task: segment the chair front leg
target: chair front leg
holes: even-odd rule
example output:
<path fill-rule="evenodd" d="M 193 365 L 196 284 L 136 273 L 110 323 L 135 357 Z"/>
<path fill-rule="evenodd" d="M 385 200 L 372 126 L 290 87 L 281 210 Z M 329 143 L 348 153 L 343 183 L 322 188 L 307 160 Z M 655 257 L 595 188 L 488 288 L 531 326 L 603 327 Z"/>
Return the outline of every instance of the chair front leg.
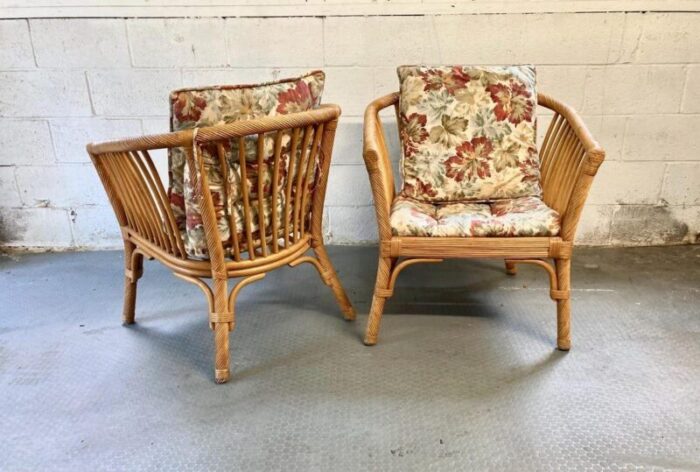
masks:
<path fill-rule="evenodd" d="M 377 342 L 382 316 L 389 286 L 390 277 L 397 258 L 390 258 L 382 257 L 379 260 L 374 293 L 366 329 L 364 344 L 368 346 L 375 345 Z"/>
<path fill-rule="evenodd" d="M 555 262 L 557 277 L 559 297 L 556 302 L 557 304 L 557 346 L 559 350 L 567 351 L 571 348 L 570 329 L 570 317 L 571 313 L 570 296 L 570 277 L 571 259 L 556 259 Z"/>
<path fill-rule="evenodd" d="M 215 382 L 219 384 L 226 383 L 230 377 L 230 364 L 229 341 L 229 323 L 221 322 L 216 322 L 214 326 L 215 358 Z"/>
<path fill-rule="evenodd" d="M 214 300 L 213 312 L 210 312 L 210 320 L 211 326 L 214 332 L 215 354 L 215 381 L 220 384 L 229 381 L 230 375 L 229 333 L 233 328 L 234 323 L 232 310 L 230 309 L 228 297 L 228 286 L 226 278 L 220 279 L 214 278 L 213 291 Z"/>
<path fill-rule="evenodd" d="M 356 313 L 344 289 L 341 284 L 336 272 L 331 262 L 324 244 L 317 242 L 313 249 L 316 256 L 328 279 L 329 284 L 346 320 L 351 321 L 356 319 Z"/>
<path fill-rule="evenodd" d="M 125 289 L 122 321 L 123 325 L 135 324 L 135 307 L 137 292 L 137 284 L 143 272 L 143 255 L 139 253 L 134 253 L 136 247 L 131 241 L 125 240 L 124 242 L 125 248 L 124 252 L 125 272 Z"/>

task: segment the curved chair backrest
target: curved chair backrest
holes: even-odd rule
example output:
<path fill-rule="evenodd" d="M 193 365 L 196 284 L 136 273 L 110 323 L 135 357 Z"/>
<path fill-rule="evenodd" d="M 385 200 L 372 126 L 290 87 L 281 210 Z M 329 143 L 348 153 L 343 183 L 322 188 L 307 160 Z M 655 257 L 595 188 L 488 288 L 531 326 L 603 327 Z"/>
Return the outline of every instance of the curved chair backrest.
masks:
<path fill-rule="evenodd" d="M 235 262 L 253 261 L 270 256 L 277 258 L 308 248 L 313 239 L 321 239 L 323 207 L 335 131 L 340 110 L 335 106 L 324 106 L 317 110 L 197 129 L 194 139 L 194 167 L 202 169 L 209 165 L 219 166 L 217 174 L 222 176 L 220 184 L 220 199 L 202 202 L 203 225 L 221 228 L 228 225 L 229 231 L 206 231 L 208 251 L 222 246 Z M 197 177 L 203 180 L 194 183 L 196 188 L 212 188 L 211 182 L 206 181 L 210 173 L 200 171 Z"/>
<path fill-rule="evenodd" d="M 297 255 L 313 245 L 313 240 L 322 237 L 322 213 L 333 142 L 340 110 L 336 105 L 325 105 L 315 110 L 170 133 L 96 144 L 88 144 L 87 148 L 110 200 L 124 235 L 136 239 L 144 250 L 159 256 L 162 260 L 182 267 L 183 260 L 192 273 L 207 272 L 208 262 L 192 260 L 185 250 L 182 234 L 149 151 L 155 149 L 185 148 L 194 190 L 193 196 L 201 205 L 202 225 L 210 258 L 220 260 L 230 256 L 227 269 L 237 269 L 243 276 L 247 270 Z M 240 162 L 240 178 L 223 178 L 221 196 L 214 196 L 208 184 L 208 166 L 220 165 L 221 175 L 230 176 L 232 162 Z M 224 217 L 233 231 L 219 231 Z M 234 202 L 232 208 L 241 208 L 233 214 L 221 200 Z"/>

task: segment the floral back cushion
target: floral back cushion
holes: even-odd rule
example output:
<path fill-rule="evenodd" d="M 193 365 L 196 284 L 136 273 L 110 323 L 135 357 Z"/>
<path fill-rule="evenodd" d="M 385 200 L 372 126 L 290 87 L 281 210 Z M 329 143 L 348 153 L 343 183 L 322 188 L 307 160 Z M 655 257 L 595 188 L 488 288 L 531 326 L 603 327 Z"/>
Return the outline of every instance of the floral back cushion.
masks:
<path fill-rule="evenodd" d="M 400 85 L 400 129 L 402 153 L 403 196 L 430 202 L 483 201 L 530 196 L 540 196 L 539 163 L 535 140 L 536 132 L 536 107 L 535 68 L 530 66 L 490 67 L 458 66 L 400 66 L 398 70 Z"/>
<path fill-rule="evenodd" d="M 224 124 L 236 121 L 305 111 L 319 107 L 326 75 L 321 71 L 313 71 L 301 77 L 256 85 L 230 86 L 217 86 L 176 90 L 170 94 L 172 131 Z M 222 241 L 231 242 L 231 222 L 236 226 L 234 237 L 242 240 L 244 219 L 241 186 L 241 168 L 238 149 L 239 143 L 237 139 L 224 143 L 225 158 L 228 162 L 228 173 L 224 175 L 215 145 L 202 148 L 202 155 L 214 204 L 217 214 L 219 230 Z M 169 199 L 179 228 L 183 236 L 186 250 L 189 256 L 197 258 L 208 258 L 200 206 L 191 181 L 191 175 L 184 148 L 173 148 L 169 156 Z M 258 178 L 262 179 L 264 192 L 269 192 L 272 182 L 272 161 L 274 154 L 274 133 L 264 135 L 264 160 L 262 168 L 258 168 L 257 153 L 257 136 L 248 136 L 244 141 L 247 179 L 254 223 L 253 232 L 257 230 L 259 206 L 253 202 L 257 199 Z M 273 205 L 281 209 L 283 204 L 281 191 L 277 202 L 271 202 L 271 197 L 263 200 L 264 219 L 268 219 Z M 281 143 L 281 159 L 287 159 L 290 152 L 290 137 L 285 134 Z M 288 177 L 280 173 L 281 185 Z M 265 228 L 271 229 L 268 220 Z M 259 239 L 260 235 L 254 233 L 254 238 Z"/>

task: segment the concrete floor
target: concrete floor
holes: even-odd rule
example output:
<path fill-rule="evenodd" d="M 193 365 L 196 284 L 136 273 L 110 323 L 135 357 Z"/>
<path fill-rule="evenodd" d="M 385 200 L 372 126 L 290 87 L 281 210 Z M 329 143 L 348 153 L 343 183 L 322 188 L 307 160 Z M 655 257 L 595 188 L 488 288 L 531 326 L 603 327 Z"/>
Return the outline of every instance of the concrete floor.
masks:
<path fill-rule="evenodd" d="M 700 246 L 660 248 L 576 250 L 573 272 L 573 350 L 567 354 L 555 351 L 555 305 L 548 297 L 546 275 L 540 268 L 523 266 L 516 278 L 505 276 L 501 261 L 455 261 L 409 268 L 400 277 L 395 297 L 388 303 L 379 345 L 369 348 L 360 343 L 374 279 L 376 248 L 332 247 L 331 256 L 360 315 L 356 323 L 343 322 L 331 294 L 310 266 L 281 270 L 242 291 L 238 306 L 238 326 L 231 341 L 233 381 L 220 387 L 212 381 L 212 335 L 207 326 L 205 302 L 199 289 L 175 278 L 155 262 L 148 263 L 140 287 L 136 326 L 121 327 L 122 265 L 120 252 L 0 256 L 0 470 L 248 470 L 252 471 L 369 470 L 700 470 Z"/>

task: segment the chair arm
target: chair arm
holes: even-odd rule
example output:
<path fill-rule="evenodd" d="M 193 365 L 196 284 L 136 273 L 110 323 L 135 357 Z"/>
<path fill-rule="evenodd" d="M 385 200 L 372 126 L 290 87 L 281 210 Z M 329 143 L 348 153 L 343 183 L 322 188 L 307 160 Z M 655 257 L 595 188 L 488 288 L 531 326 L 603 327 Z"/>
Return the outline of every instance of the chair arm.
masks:
<path fill-rule="evenodd" d="M 544 202 L 559 213 L 562 219 L 561 237 L 568 242 L 573 240 L 579 219 L 594 177 L 605 158 L 605 152 L 593 137 L 576 111 L 571 107 L 544 94 L 538 94 L 538 104 L 555 112 L 540 149 L 541 179 Z"/>
<path fill-rule="evenodd" d="M 91 155 L 95 155 L 111 153 L 146 151 L 158 149 L 165 149 L 177 147 L 188 147 L 192 145 L 193 139 L 193 130 L 185 130 L 181 131 L 154 135 L 148 135 L 137 137 L 98 143 L 89 143 L 86 147 L 87 152 Z"/>
<path fill-rule="evenodd" d="M 372 190 L 378 226 L 380 240 L 387 240 L 391 238 L 391 230 L 389 220 L 391 207 L 395 193 L 394 179 L 384 132 L 379 113 L 382 109 L 398 103 L 399 93 L 393 93 L 377 99 L 370 103 L 365 111 L 363 145 L 363 156 L 368 173 Z"/>
<path fill-rule="evenodd" d="M 187 130 L 164 134 L 143 136 L 100 143 L 90 143 L 86 147 L 115 213 L 125 239 L 134 235 L 169 255 L 182 259 L 187 257 L 176 219 L 171 208 L 168 195 L 149 153 L 150 150 L 180 147 L 192 150 L 194 130 Z"/>

